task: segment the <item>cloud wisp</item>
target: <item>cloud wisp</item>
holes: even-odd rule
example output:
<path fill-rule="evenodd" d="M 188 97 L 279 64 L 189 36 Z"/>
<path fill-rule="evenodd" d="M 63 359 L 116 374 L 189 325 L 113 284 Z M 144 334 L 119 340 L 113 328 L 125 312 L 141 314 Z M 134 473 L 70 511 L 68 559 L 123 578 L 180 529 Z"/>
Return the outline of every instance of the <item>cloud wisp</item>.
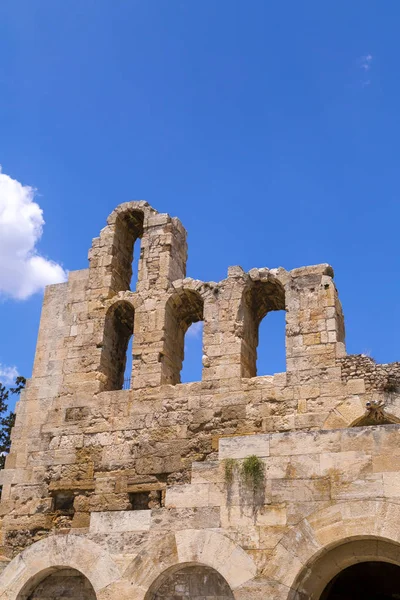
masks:
<path fill-rule="evenodd" d="M 1 383 L 8 386 L 14 383 L 15 379 L 19 374 L 18 369 L 14 366 L 7 366 L 0 363 L 0 383 Z"/>
<path fill-rule="evenodd" d="M 4 296 L 22 300 L 43 289 L 47 285 L 66 281 L 66 272 L 59 264 L 40 255 L 36 247 L 42 235 L 44 222 L 42 208 L 34 201 L 35 191 L 32 187 L 24 185 L 2 172 L 0 165 L 0 296 Z"/>
<path fill-rule="evenodd" d="M 373 58 L 373 57 L 370 53 L 361 57 L 358 62 L 359 62 L 359 66 L 362 71 L 363 71 L 364 75 L 364 76 L 361 82 L 363 86 L 367 86 L 371 84 L 371 80 L 369 76 L 371 70 Z"/>
<path fill-rule="evenodd" d="M 369 71 L 371 68 L 371 63 L 373 58 L 371 54 L 368 54 L 368 55 L 361 57 L 361 68 L 365 71 Z"/>

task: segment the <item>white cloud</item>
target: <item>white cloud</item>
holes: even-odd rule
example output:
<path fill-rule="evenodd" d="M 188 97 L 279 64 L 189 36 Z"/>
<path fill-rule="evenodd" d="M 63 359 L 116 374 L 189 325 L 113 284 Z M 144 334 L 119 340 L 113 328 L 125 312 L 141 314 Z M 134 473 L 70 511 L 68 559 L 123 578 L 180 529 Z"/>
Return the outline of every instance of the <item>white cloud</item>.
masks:
<path fill-rule="evenodd" d="M 0 383 L 7 385 L 13 384 L 15 379 L 19 374 L 17 369 L 14 365 L 12 367 L 4 365 L 0 363 Z"/>
<path fill-rule="evenodd" d="M 371 54 L 368 54 L 360 58 L 360 64 L 361 68 L 365 71 L 369 71 L 371 67 L 371 64 L 373 57 Z"/>
<path fill-rule="evenodd" d="M 204 322 L 200 321 L 191 324 L 187 331 L 187 336 L 191 338 L 197 338 L 201 337 L 203 329 L 203 323 Z"/>
<path fill-rule="evenodd" d="M 18 299 L 24 299 L 41 290 L 47 285 L 66 281 L 66 273 L 60 265 L 38 254 L 36 246 L 42 235 L 44 222 L 42 208 L 34 201 L 35 190 L 29 186 L 25 186 L 3 173 L 0 166 L 0 294 Z"/>

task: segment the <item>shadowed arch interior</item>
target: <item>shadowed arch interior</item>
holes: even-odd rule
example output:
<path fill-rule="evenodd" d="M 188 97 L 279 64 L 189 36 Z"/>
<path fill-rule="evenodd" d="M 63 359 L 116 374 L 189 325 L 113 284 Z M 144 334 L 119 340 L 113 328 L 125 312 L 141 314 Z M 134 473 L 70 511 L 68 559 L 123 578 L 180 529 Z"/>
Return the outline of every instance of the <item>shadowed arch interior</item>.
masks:
<path fill-rule="evenodd" d="M 124 382 L 124 376 L 127 359 L 127 352 L 130 338 L 133 334 L 134 324 L 134 308 L 128 301 L 120 301 L 110 307 L 107 313 L 105 321 L 104 334 L 101 361 L 101 369 L 106 377 L 105 390 L 109 391 L 122 389 Z"/>
<path fill-rule="evenodd" d="M 92 585 L 89 581 L 82 573 L 75 569 L 59 567 L 48 569 L 38 574 L 34 579 L 29 582 L 19 594 L 17 600 L 57 600 L 61 598 L 64 600 L 96 600 L 96 595 Z"/>
<path fill-rule="evenodd" d="M 224 578 L 214 569 L 204 565 L 196 564 L 194 565 L 178 566 L 169 570 L 161 575 L 152 585 L 146 595 L 146 600 L 196 600 L 200 599 L 215 600 L 233 600 L 234 597 L 230 587 Z"/>
<path fill-rule="evenodd" d="M 320 600 L 395 600 L 400 598 L 400 567 L 391 563 L 375 561 L 368 561 L 352 565 L 343 570 L 330 581 L 321 595 Z"/>
<path fill-rule="evenodd" d="M 341 573 L 354 565 L 362 563 L 378 563 L 382 565 L 389 563 L 396 566 L 398 570 L 397 580 L 399 587 L 396 593 L 400 595 L 400 545 L 396 542 L 382 538 L 374 537 L 360 537 L 343 541 L 322 550 L 309 560 L 293 582 L 288 600 L 348 600 L 349 596 L 330 596 L 331 591 L 336 594 L 338 589 L 342 588 L 341 582 L 335 590 L 332 582 L 338 578 Z M 346 575 L 342 581 L 348 577 L 348 581 L 354 580 L 350 571 L 350 576 Z M 368 566 L 362 571 L 367 577 Z M 363 597 L 363 600 L 372 600 L 372 598 Z M 382 600 L 387 600 L 387 596 L 383 596 Z M 356 595 L 351 600 L 358 600 Z M 373 600 L 380 600 L 378 595 Z M 351 573 L 357 573 L 356 569 Z"/>

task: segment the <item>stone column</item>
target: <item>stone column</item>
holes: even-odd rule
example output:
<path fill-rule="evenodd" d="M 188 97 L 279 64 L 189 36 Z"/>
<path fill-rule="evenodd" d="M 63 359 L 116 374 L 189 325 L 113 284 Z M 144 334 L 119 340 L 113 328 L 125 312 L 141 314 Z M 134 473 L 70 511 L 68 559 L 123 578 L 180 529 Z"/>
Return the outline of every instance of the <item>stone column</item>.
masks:
<path fill-rule="evenodd" d="M 345 355 L 344 336 L 344 321 L 341 306 L 333 280 L 333 270 L 329 265 L 323 264 L 314 266 L 301 268 L 290 271 L 285 282 L 285 290 L 287 317 L 286 342 L 287 372 L 303 374 L 307 372 L 310 377 L 322 368 L 335 368 L 337 358 Z"/>

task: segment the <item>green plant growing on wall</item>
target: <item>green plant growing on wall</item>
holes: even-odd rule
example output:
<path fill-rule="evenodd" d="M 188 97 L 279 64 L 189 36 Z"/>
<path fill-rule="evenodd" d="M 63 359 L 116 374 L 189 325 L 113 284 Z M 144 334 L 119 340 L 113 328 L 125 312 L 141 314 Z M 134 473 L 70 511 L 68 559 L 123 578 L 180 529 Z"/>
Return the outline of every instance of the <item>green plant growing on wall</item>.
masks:
<path fill-rule="evenodd" d="M 224 473 L 225 483 L 229 486 L 231 486 L 233 482 L 235 470 L 237 469 L 237 462 L 235 459 L 229 458 L 224 460 Z"/>
<path fill-rule="evenodd" d="M 255 455 L 250 455 L 244 459 L 241 468 L 241 472 L 243 480 L 246 486 L 253 490 L 255 490 L 260 487 L 264 480 L 264 464 L 262 460 Z"/>
<path fill-rule="evenodd" d="M 264 466 L 264 461 L 255 455 L 251 455 L 243 459 L 241 465 L 241 469 L 240 473 L 241 477 L 241 483 L 239 491 L 242 509 L 246 506 L 251 508 L 252 515 L 255 524 L 257 520 L 257 514 L 264 504 L 265 500 L 265 488 L 264 483 L 265 479 Z"/>

